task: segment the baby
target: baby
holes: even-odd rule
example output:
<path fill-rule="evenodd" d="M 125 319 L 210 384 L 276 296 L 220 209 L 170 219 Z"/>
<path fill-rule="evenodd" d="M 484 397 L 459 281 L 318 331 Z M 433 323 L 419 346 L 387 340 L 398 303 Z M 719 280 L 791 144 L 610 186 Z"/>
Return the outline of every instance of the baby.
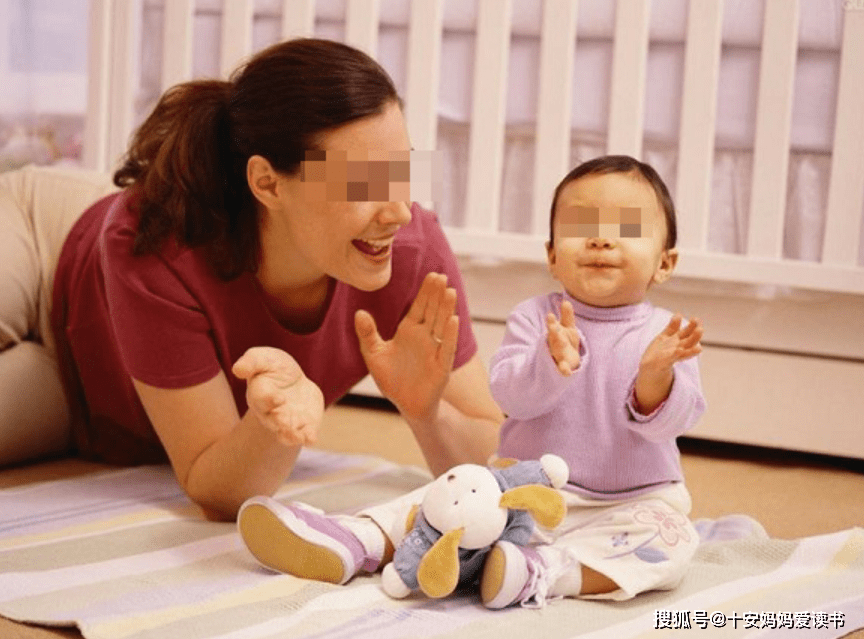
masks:
<path fill-rule="evenodd" d="M 675 588 L 697 548 L 698 535 L 688 519 L 690 496 L 684 485 L 675 438 L 693 426 L 705 408 L 696 360 L 703 331 L 701 323 L 653 307 L 645 298 L 648 289 L 669 279 L 677 263 L 675 210 L 666 187 L 652 167 L 626 156 L 606 156 L 581 164 L 562 179 L 553 196 L 547 252 L 550 271 L 565 291 L 529 299 L 516 307 L 509 318 L 503 343 L 492 359 L 490 374 L 493 395 L 508 417 L 502 427 L 498 455 L 527 461 L 554 452 L 568 463 L 571 476 L 563 492 L 569 509 L 564 522 L 551 533 L 536 533 L 531 546 L 519 546 L 500 540 L 486 558 L 480 584 L 483 604 L 492 609 L 518 604 L 542 605 L 548 597 L 585 596 L 624 600 L 646 590 Z M 264 566 L 299 576 L 342 584 L 359 571 L 374 571 L 386 564 L 405 533 L 405 522 L 412 506 L 422 501 L 424 487 L 386 504 L 370 508 L 354 517 L 332 517 L 298 503 L 283 505 L 269 498 L 254 498 L 242 508 L 237 520 L 246 545 Z"/>
<path fill-rule="evenodd" d="M 684 485 L 675 438 L 693 426 L 705 408 L 695 356 L 701 351 L 702 324 L 654 307 L 645 299 L 648 288 L 668 280 L 677 263 L 675 210 L 666 186 L 651 167 L 625 155 L 594 158 L 571 171 L 556 188 L 552 204 L 547 251 L 549 270 L 565 291 L 530 299 L 518 305 L 509 316 L 504 341 L 492 359 L 490 374 L 493 395 L 508 418 L 502 427 L 498 455 L 528 460 L 549 452 L 563 457 L 571 470 L 566 492 L 568 515 L 549 543 L 524 549 L 501 541 L 488 557 L 480 585 L 485 605 L 495 608 L 551 596 L 591 595 L 623 600 L 646 590 L 674 587 L 680 580 L 699 540 L 687 518 L 691 501 Z"/>

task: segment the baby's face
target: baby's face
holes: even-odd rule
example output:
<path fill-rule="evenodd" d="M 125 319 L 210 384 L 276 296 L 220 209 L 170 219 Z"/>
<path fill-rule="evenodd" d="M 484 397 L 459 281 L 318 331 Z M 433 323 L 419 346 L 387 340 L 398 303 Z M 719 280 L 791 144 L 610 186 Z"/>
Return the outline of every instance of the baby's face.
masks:
<path fill-rule="evenodd" d="M 547 247 L 550 272 L 576 300 L 590 305 L 608 307 L 639 303 L 644 300 L 646 292 L 651 284 L 664 282 L 671 275 L 677 260 L 677 250 L 664 250 L 667 231 L 664 213 L 651 185 L 642 178 L 631 174 L 612 173 L 600 175 L 588 175 L 568 184 L 562 191 L 556 204 L 554 232 L 554 247 Z"/>

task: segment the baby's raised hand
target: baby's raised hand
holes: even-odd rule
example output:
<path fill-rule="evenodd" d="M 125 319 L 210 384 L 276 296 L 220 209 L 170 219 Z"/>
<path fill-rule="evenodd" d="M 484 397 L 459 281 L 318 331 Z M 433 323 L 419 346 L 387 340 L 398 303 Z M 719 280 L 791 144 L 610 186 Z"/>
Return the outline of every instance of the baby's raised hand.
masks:
<path fill-rule="evenodd" d="M 697 356 L 701 351 L 701 340 L 704 330 L 700 320 L 692 318 L 684 329 L 681 329 L 682 319 L 681 314 L 676 314 L 670 320 L 665 329 L 652 340 L 642 357 L 635 384 L 636 407 L 642 414 L 649 415 L 669 396 L 674 379 L 673 364 Z"/>
<path fill-rule="evenodd" d="M 701 320 L 692 317 L 686 327 L 681 329 L 683 317 L 679 314 L 675 314 L 670 320 L 665 329 L 652 340 L 645 352 L 640 363 L 640 370 L 651 371 L 670 371 L 675 362 L 682 361 L 698 355 L 701 351 L 701 340 L 704 330 Z"/>
<path fill-rule="evenodd" d="M 553 312 L 548 313 L 546 318 L 547 330 L 547 344 L 551 355 L 560 373 L 564 376 L 568 376 L 579 367 L 581 359 L 579 353 L 580 340 L 576 325 L 575 313 L 572 304 L 565 299 L 561 305 L 561 318 L 560 323 Z"/>
<path fill-rule="evenodd" d="M 262 425 L 274 432 L 281 443 L 288 446 L 311 444 L 317 440 L 317 430 L 323 418 L 324 406 L 323 394 L 318 386 L 306 377 L 296 360 L 284 351 L 270 347 L 254 347 L 249 349 L 235 363 L 231 370 L 237 377 L 247 380 L 246 400 L 250 409 Z"/>

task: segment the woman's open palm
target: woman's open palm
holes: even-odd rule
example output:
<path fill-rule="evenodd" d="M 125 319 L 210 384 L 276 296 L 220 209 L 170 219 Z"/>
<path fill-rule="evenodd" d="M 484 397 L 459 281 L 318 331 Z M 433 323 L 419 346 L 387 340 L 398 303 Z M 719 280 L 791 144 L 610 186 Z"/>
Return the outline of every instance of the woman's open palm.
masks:
<path fill-rule="evenodd" d="M 355 327 L 360 344 L 360 349 L 370 373 L 384 396 L 394 403 L 406 418 L 429 419 L 434 416 L 451 371 L 455 355 L 459 328 L 456 307 L 456 290 L 447 287 L 447 275 L 430 273 L 425 278 L 415 299 L 392 339 L 384 340 L 379 334 L 373 318 L 368 312 L 361 310 L 355 314 Z"/>
<path fill-rule="evenodd" d="M 296 360 L 284 351 L 270 347 L 254 347 L 247 350 L 235 363 L 232 369 L 235 375 L 247 381 L 246 397 L 249 408 L 263 425 L 274 432 L 279 440 L 286 445 L 302 445 L 314 443 L 317 439 L 317 432 L 323 418 L 324 398 L 320 388 L 304 374 Z"/>

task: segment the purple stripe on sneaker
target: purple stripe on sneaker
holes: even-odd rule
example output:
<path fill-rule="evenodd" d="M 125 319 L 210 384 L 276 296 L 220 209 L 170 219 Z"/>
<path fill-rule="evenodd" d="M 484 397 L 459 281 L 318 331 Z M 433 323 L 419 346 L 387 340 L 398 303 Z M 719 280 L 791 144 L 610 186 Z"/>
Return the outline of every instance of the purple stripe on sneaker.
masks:
<path fill-rule="evenodd" d="M 362 544 L 352 532 L 329 517 L 288 504 L 283 505 L 299 519 L 315 530 L 324 534 L 338 542 L 350 552 L 354 565 L 355 574 L 361 568 L 368 572 L 374 572 L 377 568 L 379 562 L 373 558 L 368 557 Z M 366 566 L 372 565 L 371 569 Z"/>
<path fill-rule="evenodd" d="M 369 573 L 373 573 L 377 570 L 381 560 L 367 555 L 362 565 L 362 570 Z"/>
<path fill-rule="evenodd" d="M 520 592 L 514 600 L 514 602 L 522 602 L 534 594 L 532 591 L 536 585 L 536 581 L 533 574 L 536 573 L 538 565 L 545 565 L 544 561 L 538 552 L 532 546 L 515 546 L 525 556 L 528 573 L 528 578 Z"/>

